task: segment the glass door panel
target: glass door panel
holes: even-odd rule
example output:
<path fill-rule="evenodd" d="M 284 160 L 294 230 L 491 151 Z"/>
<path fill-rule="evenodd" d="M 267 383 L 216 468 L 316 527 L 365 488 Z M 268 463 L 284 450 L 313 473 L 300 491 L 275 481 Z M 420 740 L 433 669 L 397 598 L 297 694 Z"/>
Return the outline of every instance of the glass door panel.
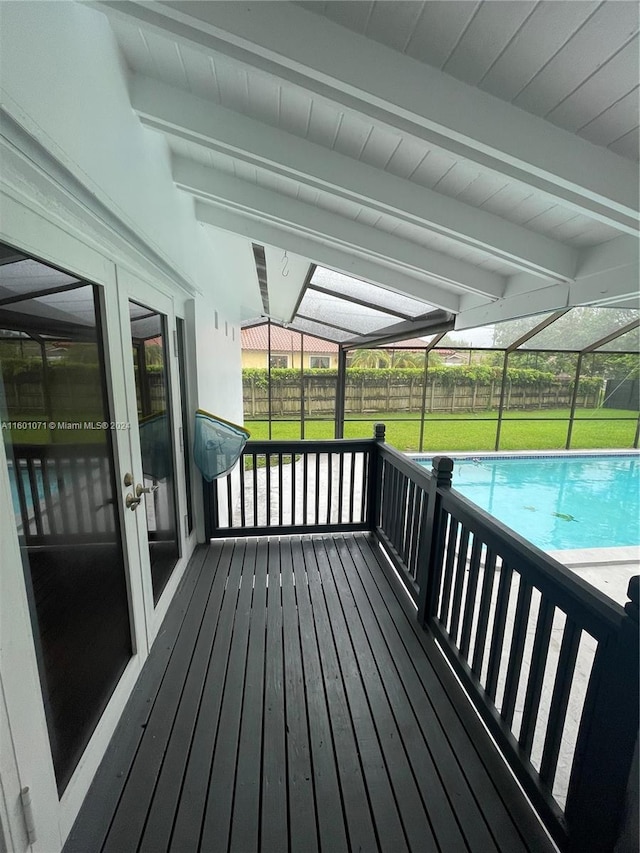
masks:
<path fill-rule="evenodd" d="M 8 464 L 14 515 L 20 546 L 54 768 L 59 794 L 64 790 L 132 654 L 132 637 L 122 533 L 118 509 L 120 496 L 114 460 L 114 420 L 109 406 L 101 324 L 100 289 L 25 257 L 0 267 L 0 414 Z"/>
<path fill-rule="evenodd" d="M 168 368 L 169 364 L 165 315 L 129 300 L 129 317 L 130 321 L 143 483 L 136 485 L 136 497 L 141 499 L 146 520 L 154 605 L 158 600 L 179 558 L 179 543 L 177 522 L 174 460 Z"/>
<path fill-rule="evenodd" d="M 190 429 L 187 401 L 186 356 L 185 323 L 181 318 L 176 318 L 176 324 L 178 351 L 178 361 L 180 389 L 182 404 L 182 435 L 183 461 L 186 495 L 186 532 L 190 535 L 193 529 L 193 510 L 191 474 Z"/>

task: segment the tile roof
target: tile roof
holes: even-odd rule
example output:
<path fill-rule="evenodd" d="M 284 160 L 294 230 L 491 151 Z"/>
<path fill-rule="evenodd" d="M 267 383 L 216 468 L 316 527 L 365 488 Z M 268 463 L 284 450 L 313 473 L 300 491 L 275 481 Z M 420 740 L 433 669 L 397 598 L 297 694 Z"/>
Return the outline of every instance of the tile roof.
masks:
<path fill-rule="evenodd" d="M 298 352 L 300 348 L 300 333 L 273 324 L 271 328 L 271 344 L 273 352 Z M 268 339 L 267 326 L 265 323 L 241 329 L 241 344 L 243 349 L 264 351 L 268 350 Z M 336 343 L 305 334 L 304 339 L 304 346 L 305 352 L 316 353 L 337 353 L 339 347 Z M 429 342 L 418 338 L 414 338 L 404 341 L 387 344 L 385 348 L 423 349 Z"/>
<path fill-rule="evenodd" d="M 299 352 L 301 334 L 295 331 L 272 325 L 271 330 L 271 348 L 273 352 Z M 241 329 L 241 344 L 243 349 L 267 351 L 268 347 L 268 339 L 267 324 Z M 338 344 L 305 334 L 304 339 L 304 351 L 310 353 L 338 353 Z"/>
<path fill-rule="evenodd" d="M 418 338 L 413 338 L 407 340 L 386 344 L 382 349 L 391 349 L 395 348 L 410 349 L 415 349 L 422 350 L 428 345 L 429 341 Z"/>

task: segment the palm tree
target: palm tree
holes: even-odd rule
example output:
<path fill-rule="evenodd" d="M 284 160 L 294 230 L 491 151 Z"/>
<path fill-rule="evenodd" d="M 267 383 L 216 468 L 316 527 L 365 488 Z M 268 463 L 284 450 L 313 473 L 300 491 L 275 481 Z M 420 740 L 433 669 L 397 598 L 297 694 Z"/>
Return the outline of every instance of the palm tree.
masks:
<path fill-rule="evenodd" d="M 388 354 L 385 350 L 377 349 L 359 349 L 350 355 L 348 366 L 356 368 L 382 368 L 390 366 L 390 359 Z"/>
<path fill-rule="evenodd" d="M 391 366 L 397 368 L 420 368 L 424 366 L 424 352 L 416 350 L 399 350 L 392 350 L 391 361 Z"/>

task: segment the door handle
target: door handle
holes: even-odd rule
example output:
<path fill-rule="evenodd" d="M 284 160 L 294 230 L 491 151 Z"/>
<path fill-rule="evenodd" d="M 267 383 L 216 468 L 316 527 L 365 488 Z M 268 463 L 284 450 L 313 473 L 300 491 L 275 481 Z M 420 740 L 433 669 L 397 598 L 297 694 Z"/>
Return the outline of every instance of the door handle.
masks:
<path fill-rule="evenodd" d="M 132 511 L 135 511 L 142 500 L 141 497 L 134 497 L 132 493 L 128 493 L 125 498 L 126 507 Z"/>
<path fill-rule="evenodd" d="M 143 494 L 150 494 L 158 490 L 160 486 L 156 485 L 149 487 L 145 487 L 141 484 L 137 484 L 135 488 L 135 493 L 137 498 L 140 499 Z"/>

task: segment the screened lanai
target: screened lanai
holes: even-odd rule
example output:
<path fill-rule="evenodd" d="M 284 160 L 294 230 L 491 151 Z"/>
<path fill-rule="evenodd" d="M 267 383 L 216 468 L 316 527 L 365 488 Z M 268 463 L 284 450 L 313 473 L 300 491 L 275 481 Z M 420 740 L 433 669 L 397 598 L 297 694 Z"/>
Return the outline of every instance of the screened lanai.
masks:
<path fill-rule="evenodd" d="M 182 826 L 202 851 L 350 849 L 454 853 L 546 849 L 512 803 L 521 796 L 449 669 L 431 627 L 445 621 L 434 595 L 444 571 L 442 539 L 423 531 L 416 506 L 395 498 L 410 491 L 444 534 L 445 511 L 460 529 L 454 600 L 456 627 L 445 640 L 461 675 L 478 660 L 486 633 L 492 676 L 512 660 L 506 700 L 482 705 L 487 721 L 503 713 L 502 742 L 514 745 L 514 773 L 549 810 L 570 667 L 557 667 L 549 716 L 538 701 L 542 663 L 520 680 L 521 640 L 568 661 L 585 630 L 598 632 L 600 653 L 566 816 L 573 851 L 595 853 L 603 832 L 616 839 L 637 729 L 637 666 L 615 650 L 637 650 L 637 589 L 628 616 L 478 512 L 471 516 L 443 469 L 435 479 L 396 449 L 526 446 L 632 446 L 637 432 L 638 402 L 621 403 L 624 352 L 581 352 L 608 335 L 608 329 L 566 351 L 544 340 L 535 351 L 493 337 L 502 322 L 590 305 L 617 310 L 638 308 L 638 8 L 636 2 L 387 2 L 29 2 L 0 4 L 0 244 L 60 273 L 73 289 L 37 296 L 28 288 L 0 295 L 5 390 L 19 424 L 35 420 L 39 429 L 5 430 L 0 454 L 1 632 L 0 679 L 0 850 L 60 853 L 84 802 L 107 823 L 101 836 L 93 819 L 80 852 L 180 849 Z M 369 436 L 358 441 L 255 442 L 220 492 L 261 481 L 237 508 L 248 524 L 257 496 L 276 548 L 246 542 L 247 526 L 224 532 L 189 454 L 195 410 L 203 409 L 238 424 L 244 418 L 240 326 L 253 316 L 288 325 L 288 351 L 258 352 L 245 370 L 244 417 L 254 437 Z M 366 476 L 365 515 L 311 548 L 305 536 L 325 537 L 325 516 L 308 520 L 311 506 L 350 513 L 357 466 Z M 502 581 L 501 615 L 517 611 L 513 633 L 473 616 L 493 600 Z M 289 543 L 272 503 L 308 510 Z M 146 437 L 158 437 L 165 407 L 172 424 L 170 453 L 147 454 Z M 119 764 L 99 795 L 88 794 L 112 743 Z M 539 780 L 522 761 L 537 731 L 546 744 Z M 392 553 L 405 556 L 404 579 L 384 580 Z M 404 611 L 408 591 L 419 592 L 425 620 Z M 47 371 L 58 393 L 47 403 L 37 386 Z M 331 470 L 317 501 L 319 456 Z M 322 268 L 351 277 L 336 302 L 339 286 Z M 228 540 L 219 548 L 206 542 L 214 525 Z M 383 414 L 388 442 L 370 437 Z M 489 548 L 505 569 L 478 562 Z M 75 324 L 72 299 L 89 295 Z M 483 325 L 491 328 L 483 342 L 470 336 Z M 445 816 L 431 845 L 429 825 Z M 43 631 L 32 615 L 37 594 Z M 126 704 L 141 697 L 140 717 Z M 529 591 L 533 618 L 523 618 Z"/>
<path fill-rule="evenodd" d="M 290 346 L 300 353 L 293 367 L 275 367 L 271 331 L 264 335 L 264 367 L 243 370 L 244 411 L 247 424 L 257 437 L 320 438 L 369 436 L 372 424 L 384 417 L 389 441 L 405 451 L 442 451 L 616 448 L 638 447 L 639 429 L 638 385 L 640 338 L 640 312 L 635 308 L 577 306 L 459 331 L 453 329 L 454 317 L 424 301 L 319 267 L 312 267 L 288 331 L 299 335 Z M 335 345 L 338 369 L 314 368 L 311 355 L 320 340 Z M 266 323 L 273 330 L 275 324 L 262 318 L 244 324 L 244 329 Z"/>

